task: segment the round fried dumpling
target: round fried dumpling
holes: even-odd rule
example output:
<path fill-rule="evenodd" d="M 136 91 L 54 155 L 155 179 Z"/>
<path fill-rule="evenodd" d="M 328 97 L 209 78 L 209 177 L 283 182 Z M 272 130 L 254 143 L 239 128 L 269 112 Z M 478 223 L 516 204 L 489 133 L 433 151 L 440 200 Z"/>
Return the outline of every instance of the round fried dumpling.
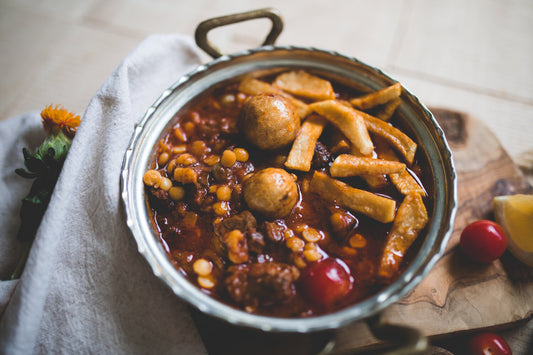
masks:
<path fill-rule="evenodd" d="M 293 176 L 283 169 L 275 168 L 266 168 L 255 173 L 243 182 L 243 190 L 244 198 L 248 206 L 252 211 L 257 212 L 269 218 L 280 218 L 289 215 L 298 200 L 298 188 Z"/>
<path fill-rule="evenodd" d="M 274 94 L 260 94 L 249 99 L 243 107 L 239 117 L 239 127 L 246 139 L 257 147 L 264 150 L 271 150 L 281 148 L 290 144 L 295 138 L 300 127 L 300 117 L 294 112 L 292 104 L 283 96 Z"/>

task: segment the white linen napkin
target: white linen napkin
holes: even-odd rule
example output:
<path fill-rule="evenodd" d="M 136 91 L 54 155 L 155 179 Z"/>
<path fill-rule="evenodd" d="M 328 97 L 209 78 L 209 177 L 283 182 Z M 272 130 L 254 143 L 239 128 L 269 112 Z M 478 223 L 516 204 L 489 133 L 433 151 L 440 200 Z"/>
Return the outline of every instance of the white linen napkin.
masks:
<path fill-rule="evenodd" d="M 136 244 L 127 227 L 120 197 L 120 174 L 123 157 L 135 125 L 163 90 L 201 62 L 195 44 L 187 37 L 178 35 L 155 35 L 149 37 L 128 55 L 94 96 L 85 112 L 47 210 L 36 236 L 26 267 L 20 281 L 0 281 L 0 353 L 9 354 L 47 353 L 156 354 L 202 354 L 206 352 L 186 305 L 174 295 L 170 289 L 154 276 L 149 266 L 138 252 Z M 23 167 L 22 146 L 35 148 L 44 137 L 37 112 L 33 112 L 0 123 L 0 163 L 1 171 L 0 192 L 7 204 L 0 204 L 0 259 L 0 274 L 5 278 L 13 268 L 19 253 L 16 235 L 19 223 L 18 212 L 20 201 L 28 191 L 31 182 L 16 176 L 13 169 Z"/>

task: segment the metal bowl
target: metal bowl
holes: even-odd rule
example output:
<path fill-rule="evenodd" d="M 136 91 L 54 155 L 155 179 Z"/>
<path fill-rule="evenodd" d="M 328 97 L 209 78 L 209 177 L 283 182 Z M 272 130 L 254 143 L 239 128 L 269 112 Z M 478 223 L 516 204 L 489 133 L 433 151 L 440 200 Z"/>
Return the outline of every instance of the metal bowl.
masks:
<path fill-rule="evenodd" d="M 398 300 L 416 286 L 428 273 L 443 253 L 451 233 L 456 210 L 456 176 L 451 153 L 443 133 L 432 114 L 416 97 L 403 87 L 401 97 L 402 103 L 399 109 L 399 120 L 408 133 L 418 144 L 421 156 L 427 161 L 432 177 L 430 190 L 432 194 L 432 205 L 428 206 L 429 218 L 427 232 L 416 256 L 400 277 L 387 287 L 368 299 L 333 313 L 307 318 L 279 318 L 250 314 L 213 299 L 187 280 L 170 261 L 151 222 L 142 180 L 144 172 L 149 168 L 155 154 L 157 143 L 167 128 L 174 124 L 175 114 L 198 96 L 212 88 L 251 73 L 267 73 L 278 70 L 292 68 L 304 69 L 343 84 L 371 90 L 377 90 L 397 82 L 383 72 L 356 59 L 335 52 L 308 47 L 267 45 L 258 48 L 220 57 L 194 70 L 181 78 L 161 95 L 159 99 L 148 109 L 144 117 L 136 127 L 124 159 L 121 179 L 122 195 L 127 217 L 127 223 L 138 245 L 139 252 L 144 256 L 153 269 L 154 274 L 165 282 L 180 297 L 203 312 L 236 325 L 256 328 L 266 331 L 289 332 L 307 332 L 337 328 L 348 323 L 371 317 Z"/>

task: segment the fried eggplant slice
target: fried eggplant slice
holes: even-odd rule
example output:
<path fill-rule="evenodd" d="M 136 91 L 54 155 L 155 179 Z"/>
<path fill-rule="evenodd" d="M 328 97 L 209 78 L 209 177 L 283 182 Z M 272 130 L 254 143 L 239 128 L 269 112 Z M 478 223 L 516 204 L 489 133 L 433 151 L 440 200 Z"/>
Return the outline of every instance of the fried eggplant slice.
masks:
<path fill-rule="evenodd" d="M 407 251 L 416 239 L 421 231 L 426 225 L 428 221 L 428 215 L 424 204 L 422 198 L 419 194 L 414 193 L 406 196 L 398 209 L 393 225 L 387 239 L 380 265 L 379 271 L 379 275 L 384 278 L 390 278 L 394 276 L 398 270 L 403 259 Z"/>
<path fill-rule="evenodd" d="M 309 109 L 319 114 L 324 117 L 341 131 L 348 139 L 352 144 L 362 155 L 367 156 L 371 154 L 374 148 L 373 143 L 369 135 L 366 124 L 362 116 L 358 114 L 355 110 L 335 100 L 326 100 L 318 102 L 309 105 Z"/>
<path fill-rule="evenodd" d="M 327 121 L 321 116 L 315 114 L 308 117 L 303 123 L 294 141 L 285 164 L 287 168 L 306 172 L 310 170 L 316 143 L 327 123 Z"/>
<path fill-rule="evenodd" d="M 353 211 L 361 213 L 382 223 L 389 223 L 393 221 L 395 216 L 396 203 L 394 200 L 374 194 L 370 192 L 354 188 L 321 172 L 315 172 L 310 183 L 310 189 L 327 201 L 334 201 L 343 207 Z"/>
<path fill-rule="evenodd" d="M 341 154 L 335 159 L 330 168 L 330 173 L 332 177 L 344 177 L 366 175 L 374 175 L 398 173 L 405 170 L 406 166 L 401 162 L 370 158 L 366 157 L 360 157 L 348 154 Z"/>
<path fill-rule="evenodd" d="M 358 109 L 365 110 L 372 108 L 376 106 L 384 104 L 394 99 L 399 97 L 401 94 L 401 83 L 397 83 L 390 86 L 384 88 L 375 92 L 370 93 L 356 98 L 351 99 L 350 102 L 354 107 Z"/>
<path fill-rule="evenodd" d="M 332 86 L 330 82 L 310 74 L 302 70 L 292 71 L 281 74 L 274 79 L 273 86 L 274 86 L 294 95 L 313 100 L 326 100 L 335 98 L 335 94 Z"/>

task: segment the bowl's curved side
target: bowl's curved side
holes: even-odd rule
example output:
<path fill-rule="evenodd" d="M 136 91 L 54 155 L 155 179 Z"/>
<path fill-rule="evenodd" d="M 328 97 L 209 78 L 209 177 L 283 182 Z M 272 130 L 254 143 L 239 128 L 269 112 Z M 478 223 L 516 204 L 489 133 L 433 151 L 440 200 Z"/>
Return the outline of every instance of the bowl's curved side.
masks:
<path fill-rule="evenodd" d="M 308 318 L 286 319 L 254 315 L 236 309 L 215 300 L 190 283 L 171 263 L 150 220 L 144 192 L 142 177 L 155 153 L 154 147 L 165 129 L 171 124 L 175 114 L 194 98 L 213 86 L 251 73 L 259 74 L 283 68 L 304 68 L 321 74 L 335 81 L 353 86 L 357 84 L 370 90 L 377 90 L 396 81 L 380 70 L 365 64 L 356 59 L 335 52 L 307 47 L 283 46 L 265 46 L 221 57 L 205 65 L 200 66 L 180 79 L 162 94 L 158 100 L 149 108 L 140 123 L 136 126 L 124 158 L 121 177 L 121 194 L 126 213 L 127 223 L 138 245 L 139 252 L 144 256 L 156 276 L 160 278 L 179 296 L 203 312 L 237 325 L 257 328 L 267 331 L 294 332 L 304 332 L 334 328 L 373 315 L 401 298 L 416 286 L 428 273 L 443 253 L 452 231 L 456 210 L 456 175 L 451 152 L 448 146 L 443 132 L 432 114 L 417 98 L 404 88 L 402 94 L 401 117 L 415 136 L 428 160 L 434 179 L 434 196 L 427 236 L 418 254 L 402 276 L 378 294 L 355 305 L 331 314 Z"/>

